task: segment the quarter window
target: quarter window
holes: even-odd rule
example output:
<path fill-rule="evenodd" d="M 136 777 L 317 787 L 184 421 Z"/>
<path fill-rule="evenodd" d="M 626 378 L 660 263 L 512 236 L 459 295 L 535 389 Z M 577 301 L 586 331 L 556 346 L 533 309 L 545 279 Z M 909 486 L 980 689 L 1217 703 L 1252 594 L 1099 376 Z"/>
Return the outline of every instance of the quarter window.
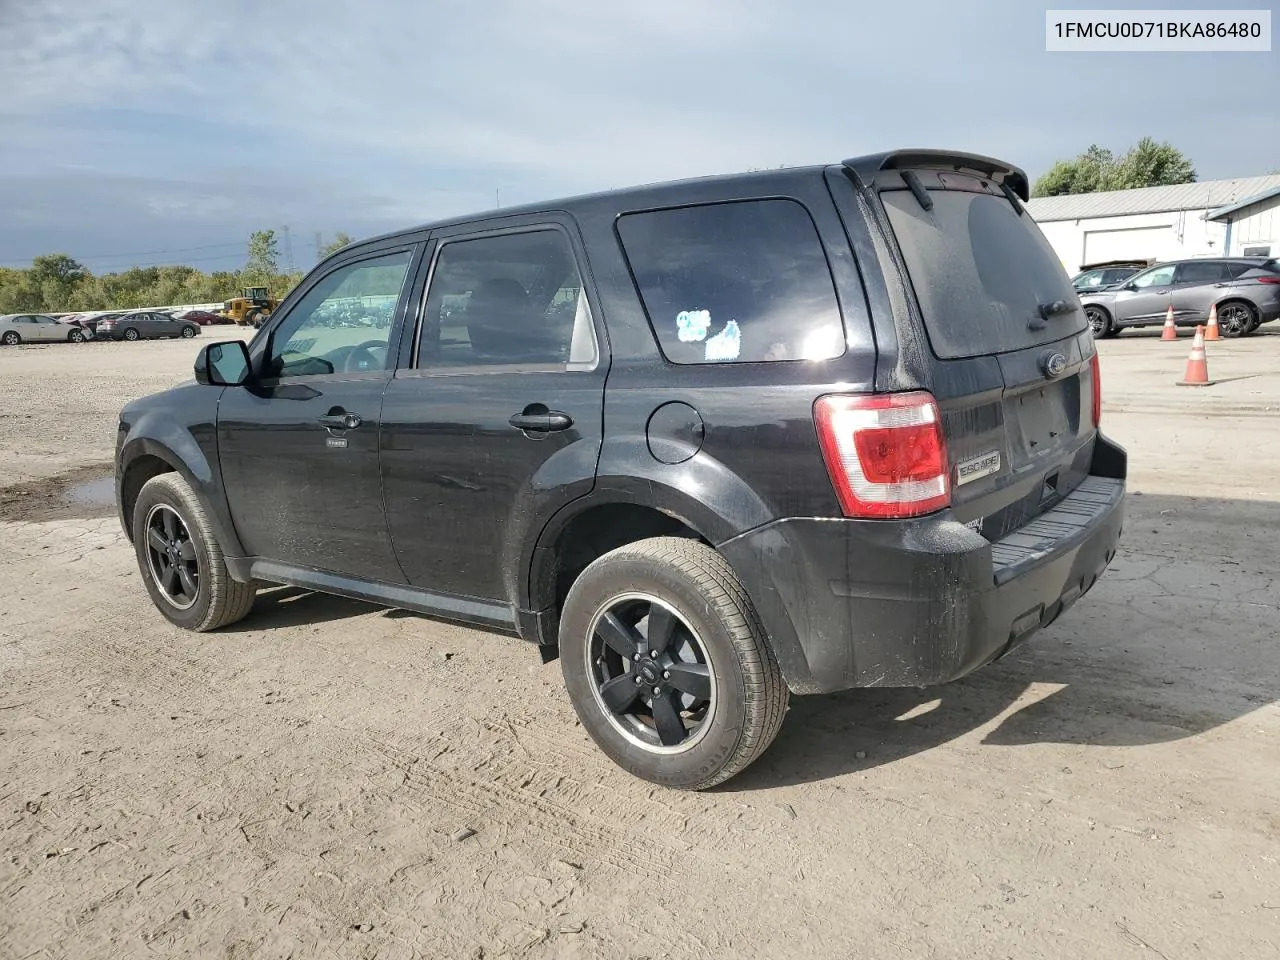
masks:
<path fill-rule="evenodd" d="M 429 369 L 442 368 L 454 373 L 484 371 L 495 367 L 548 370 L 590 369 L 599 356 L 592 317 L 577 264 L 567 237 L 557 229 L 540 230 L 444 242 L 438 253 L 427 296 L 416 364 Z"/>
<path fill-rule="evenodd" d="M 344 265 L 323 278 L 305 294 L 271 335 L 269 375 L 282 378 L 339 373 L 358 373 L 385 369 L 389 336 L 412 254 L 406 251 Z"/>
<path fill-rule="evenodd" d="M 828 359 L 844 354 L 844 329 L 830 271 L 815 227 L 806 209 L 794 200 L 770 199 L 695 206 L 624 215 L 618 222 L 618 230 L 639 291 L 664 355 L 672 362 L 684 364 Z"/>

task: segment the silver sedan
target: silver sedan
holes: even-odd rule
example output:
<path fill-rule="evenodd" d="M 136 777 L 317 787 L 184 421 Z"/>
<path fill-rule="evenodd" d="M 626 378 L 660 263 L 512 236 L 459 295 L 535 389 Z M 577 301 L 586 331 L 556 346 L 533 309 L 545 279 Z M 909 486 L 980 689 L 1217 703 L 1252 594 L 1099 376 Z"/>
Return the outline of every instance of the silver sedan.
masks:
<path fill-rule="evenodd" d="M 38 314 L 12 314 L 0 316 L 0 343 L 11 346 L 22 343 L 43 342 L 81 342 L 89 338 L 80 327 L 64 324 L 51 317 Z"/>

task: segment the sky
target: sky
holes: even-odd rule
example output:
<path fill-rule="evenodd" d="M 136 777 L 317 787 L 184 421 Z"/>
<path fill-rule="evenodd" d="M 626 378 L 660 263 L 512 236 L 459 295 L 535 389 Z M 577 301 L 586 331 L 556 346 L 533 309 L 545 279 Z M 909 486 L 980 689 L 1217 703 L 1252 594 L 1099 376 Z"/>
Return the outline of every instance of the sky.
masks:
<path fill-rule="evenodd" d="M 65 251 L 98 273 L 157 263 L 189 263 L 207 270 L 239 268 L 251 230 L 289 228 L 282 250 L 299 270 L 314 264 L 316 234 L 365 236 L 452 215 L 644 182 L 783 165 L 822 163 L 898 147 L 942 147 L 993 155 L 1023 167 L 1033 177 L 1096 142 L 1120 152 L 1145 135 L 1169 141 L 1191 156 L 1201 179 L 1257 175 L 1280 168 L 1280 57 L 1275 54 L 1046 54 L 1043 4 L 1000 0 L 980 5 L 932 0 L 869 4 L 838 0 L 238 0 L 0 0 L 0 266 L 25 266 L 37 254 Z M 1251 4 L 1130 0 L 1114 7 L 1240 8 Z"/>

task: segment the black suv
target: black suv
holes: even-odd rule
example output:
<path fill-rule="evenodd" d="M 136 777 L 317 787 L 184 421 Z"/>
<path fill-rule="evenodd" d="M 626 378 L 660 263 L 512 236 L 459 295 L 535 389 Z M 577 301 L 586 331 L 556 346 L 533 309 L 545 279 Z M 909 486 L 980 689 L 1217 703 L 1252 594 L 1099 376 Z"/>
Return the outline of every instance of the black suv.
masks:
<path fill-rule="evenodd" d="M 260 584 L 292 584 L 516 633 L 561 662 L 568 693 L 585 727 L 608 755 L 634 775 L 676 788 L 703 789 L 740 772 L 767 747 L 780 727 L 789 693 L 946 683 L 1002 656 L 1085 594 L 1114 556 L 1121 530 L 1126 454 L 1099 433 L 1100 387 L 1095 344 L 1067 275 L 1027 212 L 1025 173 L 995 159 L 934 151 L 900 151 L 821 166 L 656 185 L 441 222 L 347 246 L 316 267 L 251 340 L 206 345 L 196 362 L 195 381 L 128 405 L 120 416 L 117 456 L 118 511 L 154 603 L 171 622 L 196 631 L 221 627 L 248 615 Z M 335 325 L 327 319 L 351 303 L 387 311 L 389 326 Z"/>

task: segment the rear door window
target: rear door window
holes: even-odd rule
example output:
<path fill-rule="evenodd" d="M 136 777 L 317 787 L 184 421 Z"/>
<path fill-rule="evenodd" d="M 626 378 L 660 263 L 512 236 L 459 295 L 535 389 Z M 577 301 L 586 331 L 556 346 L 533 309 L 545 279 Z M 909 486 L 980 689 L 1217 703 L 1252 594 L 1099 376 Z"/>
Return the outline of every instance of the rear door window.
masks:
<path fill-rule="evenodd" d="M 665 358 L 677 364 L 725 363 L 830 359 L 845 353 L 845 334 L 831 273 L 817 230 L 806 208 L 787 198 L 700 205 L 624 215 L 618 220 L 618 231 L 639 292 Z"/>
<path fill-rule="evenodd" d="M 1004 195 L 960 189 L 928 190 L 933 209 L 926 210 L 909 190 L 883 190 L 880 195 L 903 255 L 935 355 L 944 359 L 957 359 L 1026 349 L 1082 332 L 1087 326 L 1082 308 L 1057 314 L 1044 321 L 1040 307 L 1058 302 L 1077 303 L 1074 289 L 1056 254 L 1028 213 L 1019 214 Z"/>
<path fill-rule="evenodd" d="M 1215 283 L 1227 279 L 1226 265 L 1216 261 L 1206 261 L 1202 262 L 1190 262 L 1179 265 L 1176 276 L 1176 282 L 1182 284 Z"/>

